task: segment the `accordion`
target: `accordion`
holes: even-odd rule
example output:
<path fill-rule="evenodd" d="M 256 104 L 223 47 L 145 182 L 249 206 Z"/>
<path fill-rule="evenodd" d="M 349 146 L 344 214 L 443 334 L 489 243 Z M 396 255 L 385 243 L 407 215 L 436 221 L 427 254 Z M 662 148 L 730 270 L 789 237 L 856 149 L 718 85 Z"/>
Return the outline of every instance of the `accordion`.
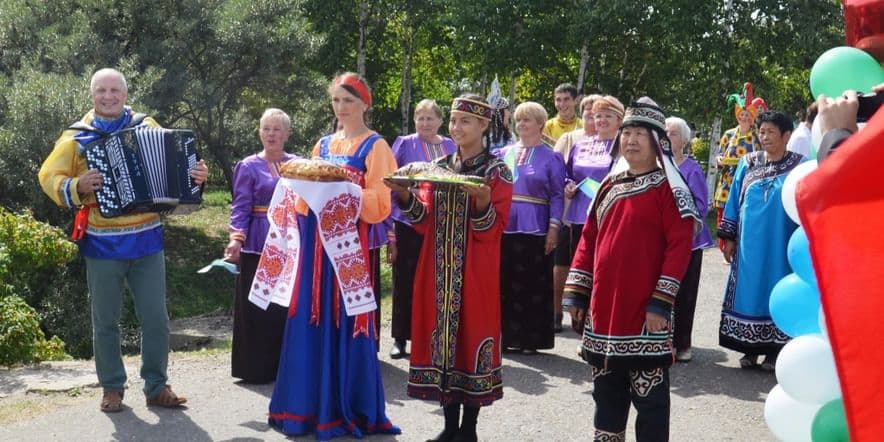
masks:
<path fill-rule="evenodd" d="M 99 171 L 103 178 L 103 185 L 95 193 L 98 207 L 102 216 L 110 218 L 131 213 L 156 212 L 167 214 L 185 214 L 196 210 L 202 202 L 202 190 L 189 175 L 199 160 L 193 131 L 144 127 L 123 129 L 84 146 L 85 156 L 88 167 Z"/>

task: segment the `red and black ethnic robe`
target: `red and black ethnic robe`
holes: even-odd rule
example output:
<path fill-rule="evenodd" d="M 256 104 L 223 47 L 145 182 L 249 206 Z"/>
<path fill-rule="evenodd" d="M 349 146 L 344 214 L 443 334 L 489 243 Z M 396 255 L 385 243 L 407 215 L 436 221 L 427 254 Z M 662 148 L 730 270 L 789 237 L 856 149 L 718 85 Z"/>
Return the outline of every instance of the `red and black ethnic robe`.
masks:
<path fill-rule="evenodd" d="M 672 305 L 691 256 L 693 219 L 681 217 L 664 171 L 658 169 L 645 174 L 633 176 L 625 172 L 608 177 L 602 185 L 584 228 L 566 283 L 564 304 L 585 307 L 589 299 L 589 312 L 582 340 L 582 356 L 594 367 L 609 369 L 647 369 L 670 366 L 673 361 L 671 331 L 647 332 L 645 325 L 647 312 L 657 313 L 672 322 Z"/>
<path fill-rule="evenodd" d="M 403 210 L 417 232 L 424 237 L 415 274 L 412 325 L 412 349 L 407 390 L 408 396 L 430 400 L 438 400 L 444 405 L 460 403 L 470 406 L 485 406 L 502 397 L 500 304 L 499 281 L 501 240 L 510 210 L 513 178 L 506 165 L 486 152 L 464 161 L 459 168 L 454 165 L 459 161 L 457 153 L 436 160 L 437 164 L 464 174 L 484 177 L 491 190 L 491 202 L 486 210 L 478 213 L 471 198 L 457 186 L 424 184 Z"/>

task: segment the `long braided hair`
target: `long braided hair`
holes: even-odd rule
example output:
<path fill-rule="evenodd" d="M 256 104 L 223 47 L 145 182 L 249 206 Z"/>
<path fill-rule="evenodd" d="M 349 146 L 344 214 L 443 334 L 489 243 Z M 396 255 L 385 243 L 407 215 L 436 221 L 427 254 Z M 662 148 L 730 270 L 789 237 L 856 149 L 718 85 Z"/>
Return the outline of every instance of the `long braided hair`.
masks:
<path fill-rule="evenodd" d="M 509 101 L 504 97 L 500 97 L 499 101 L 492 114 L 492 117 L 490 125 L 490 143 L 487 145 L 505 145 L 510 143 L 512 138 L 512 134 L 506 126 L 504 120 L 505 112 L 510 106 Z"/>

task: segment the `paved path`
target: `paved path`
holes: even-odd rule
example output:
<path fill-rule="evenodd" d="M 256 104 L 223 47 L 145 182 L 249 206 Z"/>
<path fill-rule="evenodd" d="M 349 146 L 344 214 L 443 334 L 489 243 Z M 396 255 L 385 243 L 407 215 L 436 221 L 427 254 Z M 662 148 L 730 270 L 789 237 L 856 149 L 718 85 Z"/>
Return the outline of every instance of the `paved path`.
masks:
<path fill-rule="evenodd" d="M 202 355 L 198 352 L 172 354 L 170 366 L 171 381 L 176 391 L 188 396 L 190 408 L 182 411 L 146 409 L 137 376 L 137 360 L 130 361 L 130 385 L 125 402 L 128 407 L 123 413 L 106 415 L 98 411 L 98 392 L 89 362 L 70 363 L 57 369 L 0 371 L 0 441 L 103 441 L 107 440 L 218 441 L 287 440 L 266 425 L 266 411 L 272 387 L 237 384 L 229 375 L 229 353 Z M 765 426 L 763 418 L 764 397 L 776 382 L 773 374 L 739 369 L 738 355 L 717 347 L 717 329 L 721 295 L 727 269 L 717 250 L 706 250 L 694 334 L 694 362 L 676 365 L 671 372 L 672 396 L 672 441 L 773 441 Z M 578 335 L 569 331 L 557 336 L 555 349 L 536 356 L 504 355 L 504 399 L 481 411 L 479 423 L 481 441 L 591 441 L 593 404 L 587 365 L 576 357 Z M 407 360 L 393 361 L 387 357 L 390 341 L 385 337 L 380 355 L 387 397 L 387 414 L 404 432 L 399 436 L 372 436 L 368 440 L 422 441 L 436 434 L 442 425 L 441 409 L 435 404 L 409 399 L 405 393 Z M 80 396 L 23 394 L 26 385 L 38 389 L 44 377 L 79 385 Z M 34 411 L 34 403 L 57 401 L 60 405 Z M 629 439 L 633 440 L 634 409 L 629 424 Z M 30 411 L 16 414 L 22 408 Z"/>

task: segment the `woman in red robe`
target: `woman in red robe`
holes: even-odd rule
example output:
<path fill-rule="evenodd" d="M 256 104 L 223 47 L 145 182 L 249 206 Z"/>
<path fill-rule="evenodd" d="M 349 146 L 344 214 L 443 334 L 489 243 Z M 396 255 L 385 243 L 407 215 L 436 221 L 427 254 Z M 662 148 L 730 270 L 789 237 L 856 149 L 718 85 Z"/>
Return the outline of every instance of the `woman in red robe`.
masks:
<path fill-rule="evenodd" d="M 453 100 L 448 133 L 458 146 L 457 152 L 435 160 L 436 165 L 459 174 L 483 177 L 486 183 L 480 186 L 422 184 L 413 192 L 407 188 L 388 182 L 396 195 L 398 203 L 416 231 L 424 238 L 415 276 L 412 333 L 413 340 L 407 392 L 410 397 L 439 401 L 444 408 L 445 428 L 433 441 L 477 441 L 476 424 L 479 408 L 502 398 L 501 363 L 501 342 L 499 276 L 501 239 L 508 220 L 512 191 L 512 176 L 507 166 L 483 147 L 483 135 L 487 138 L 492 109 L 480 96 L 466 95 Z M 459 425 L 461 404 L 464 409 L 463 420 Z"/>
<path fill-rule="evenodd" d="M 638 101 L 627 109 L 611 154 L 622 158 L 603 182 L 592 204 L 566 283 L 564 305 L 570 309 L 575 330 L 583 335 L 582 354 L 592 367 L 593 392 L 596 408 L 594 419 L 595 440 L 624 440 L 630 402 L 637 408 L 636 440 L 668 440 L 669 424 L 669 389 L 668 368 L 673 362 L 672 333 L 672 305 L 691 256 L 693 221 L 700 222 L 691 194 L 672 159 L 670 143 L 666 137 L 663 113 L 658 107 Z"/>

